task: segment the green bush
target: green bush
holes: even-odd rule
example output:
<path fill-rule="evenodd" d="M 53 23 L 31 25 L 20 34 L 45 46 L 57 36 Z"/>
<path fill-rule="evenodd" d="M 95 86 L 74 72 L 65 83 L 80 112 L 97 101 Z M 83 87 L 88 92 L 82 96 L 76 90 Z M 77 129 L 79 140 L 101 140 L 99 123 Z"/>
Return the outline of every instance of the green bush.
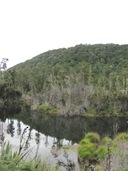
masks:
<path fill-rule="evenodd" d="M 119 134 L 113 139 L 116 141 L 127 141 L 128 143 L 128 133 L 124 132 Z"/>
<path fill-rule="evenodd" d="M 84 138 L 80 141 L 78 150 L 78 154 L 80 161 L 83 161 L 88 166 L 87 169 L 92 164 L 96 166 L 98 163 L 98 165 L 95 170 L 99 171 L 102 170 L 102 167 L 105 167 L 106 159 L 108 159 L 113 162 L 113 167 L 115 171 L 127 171 L 127 160 L 128 154 L 127 150 L 128 144 L 128 133 L 124 132 L 125 133 L 119 133 L 113 140 L 107 136 L 102 139 L 100 139 L 100 136 L 96 133 L 91 132 L 91 133 L 86 134 Z M 121 168 L 123 169 L 120 169 Z"/>
<path fill-rule="evenodd" d="M 95 164 L 97 163 L 101 160 L 104 159 L 107 154 L 108 151 L 107 150 L 106 146 L 102 145 L 101 146 L 101 142 L 99 134 L 92 132 L 88 133 L 87 133 L 84 138 L 80 141 L 78 151 L 78 155 L 80 159 L 84 160 L 84 162 L 88 163 L 88 168 L 91 164 Z"/>
<path fill-rule="evenodd" d="M 92 143 L 86 143 L 88 144 L 81 145 L 78 150 L 79 154 L 79 157 L 84 159 L 87 160 L 88 160 L 93 157 L 94 153 L 96 149 L 95 145 Z"/>
<path fill-rule="evenodd" d="M 111 138 L 106 136 L 106 137 L 103 138 L 101 142 L 103 146 L 104 145 L 112 145 L 112 139 Z"/>
<path fill-rule="evenodd" d="M 85 139 L 89 139 L 91 141 L 89 142 L 95 143 L 99 143 L 100 142 L 100 138 L 99 134 L 92 132 L 89 133 L 85 135 Z"/>
<path fill-rule="evenodd" d="M 88 144 L 92 142 L 88 139 L 86 138 L 85 138 L 81 140 L 79 144 L 82 145 Z"/>
<path fill-rule="evenodd" d="M 98 159 L 102 159 L 106 156 L 108 151 L 107 150 L 105 146 L 99 146 L 97 150 L 94 152 L 94 156 Z"/>
<path fill-rule="evenodd" d="M 58 113 L 58 109 L 47 103 L 46 104 L 42 104 L 38 106 L 38 108 L 40 111 L 45 113 L 46 114 L 57 114 Z"/>
<path fill-rule="evenodd" d="M 52 106 L 51 108 L 51 105 L 47 104 L 41 104 L 40 106 L 39 104 L 39 108 L 38 106 L 39 110 L 40 110 L 45 112 L 51 110 Z"/>
<path fill-rule="evenodd" d="M 39 160 L 36 160 L 32 162 L 28 161 L 25 161 L 22 157 L 22 155 L 21 155 L 16 152 L 12 152 L 11 147 L 9 144 L 5 144 L 3 148 L 2 149 L 0 157 L 0 171 L 58 171 L 58 169 L 56 168 L 50 168 L 47 164 L 43 163 Z"/>

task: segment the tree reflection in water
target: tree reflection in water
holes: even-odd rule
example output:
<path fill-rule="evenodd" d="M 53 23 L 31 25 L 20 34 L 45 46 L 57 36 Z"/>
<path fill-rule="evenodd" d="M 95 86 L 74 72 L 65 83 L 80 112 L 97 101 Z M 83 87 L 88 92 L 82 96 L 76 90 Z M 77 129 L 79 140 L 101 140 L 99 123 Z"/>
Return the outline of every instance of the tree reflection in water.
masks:
<path fill-rule="evenodd" d="M 26 139 L 24 148 L 25 150 L 29 148 L 30 146 L 30 140 L 32 139 L 31 136 L 31 131 L 33 130 L 29 129 L 28 130 L 28 136 L 26 136 Z"/>
<path fill-rule="evenodd" d="M 7 130 L 5 129 L 4 128 L 5 140 L 7 143 L 9 140 L 10 144 L 12 144 L 14 148 L 19 148 L 19 144 L 21 144 L 21 146 L 20 146 L 22 150 L 31 150 L 32 152 L 32 158 L 30 157 L 32 160 L 35 156 L 37 158 L 39 155 L 44 162 L 48 157 L 52 158 L 53 157 L 52 153 L 58 155 L 58 157 L 62 157 L 63 146 L 69 146 L 79 142 L 83 137 L 85 133 L 92 132 L 96 132 L 100 134 L 102 138 L 106 135 L 108 135 L 112 137 L 116 135 L 117 133 L 126 131 L 128 127 L 127 126 L 127 122 L 128 118 L 122 117 L 118 118 L 112 118 L 114 117 L 108 118 L 96 117 L 92 118 L 88 117 L 74 117 L 70 118 L 56 117 L 52 117 L 36 118 L 34 121 L 30 119 L 30 115 L 27 119 L 27 115 L 21 122 L 21 118 L 19 121 L 15 119 L 6 119 L 5 123 L 3 122 L 6 126 Z M 71 150 L 69 155 L 70 157 L 74 155 L 75 156 L 74 158 L 77 163 L 77 157 L 76 159 L 77 151 L 76 153 L 72 155 Z M 12 135 L 10 136 L 6 135 L 8 134 Z M 21 141 L 21 136 L 22 138 L 23 141 Z"/>
<path fill-rule="evenodd" d="M 14 122 L 11 118 L 10 122 L 10 124 L 8 120 L 7 133 L 11 135 L 12 138 L 14 135 L 15 126 L 14 128 Z"/>
<path fill-rule="evenodd" d="M 21 122 L 19 120 L 17 123 L 17 135 L 20 136 L 21 134 L 22 129 L 21 128 Z"/>
<path fill-rule="evenodd" d="M 0 119 L 0 152 L 2 150 L 4 142 L 5 137 L 4 134 L 3 127 L 3 123 Z"/>
<path fill-rule="evenodd" d="M 40 134 L 41 133 L 37 132 L 35 134 L 35 141 L 37 146 L 35 156 L 36 159 L 38 157 L 38 153 L 40 144 Z"/>

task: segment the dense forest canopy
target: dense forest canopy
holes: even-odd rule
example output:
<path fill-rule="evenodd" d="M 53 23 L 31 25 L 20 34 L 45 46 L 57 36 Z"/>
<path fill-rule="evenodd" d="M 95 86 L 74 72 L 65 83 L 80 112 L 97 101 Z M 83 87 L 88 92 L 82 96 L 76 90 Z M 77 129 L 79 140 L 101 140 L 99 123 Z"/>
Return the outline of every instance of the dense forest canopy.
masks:
<path fill-rule="evenodd" d="M 49 51 L 41 54 L 23 63 L 17 65 L 8 70 L 5 75 L 5 79 L 9 86 L 20 91 L 23 94 L 25 94 L 33 99 L 32 104 L 35 105 L 48 104 L 57 109 L 60 114 L 67 115 L 92 113 L 93 114 L 113 114 L 128 113 L 128 45 L 107 44 L 85 45 L 80 44 L 74 47 L 54 50 Z"/>

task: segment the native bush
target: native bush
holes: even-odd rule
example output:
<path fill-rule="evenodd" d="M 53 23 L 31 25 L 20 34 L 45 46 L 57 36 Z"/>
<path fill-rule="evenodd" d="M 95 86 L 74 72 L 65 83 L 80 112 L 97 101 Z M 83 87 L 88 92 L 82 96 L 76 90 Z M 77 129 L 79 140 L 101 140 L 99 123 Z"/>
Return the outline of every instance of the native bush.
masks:
<path fill-rule="evenodd" d="M 58 113 L 58 109 L 47 103 L 46 104 L 42 104 L 38 106 L 38 109 L 42 112 L 46 114 L 57 114 Z"/>
<path fill-rule="evenodd" d="M 91 141 L 89 142 L 95 143 L 99 143 L 100 141 L 100 137 L 98 133 L 91 132 L 85 135 L 85 139 L 89 139 Z"/>
<path fill-rule="evenodd" d="M 106 168 L 106 167 L 110 169 L 112 168 L 117 171 L 127 171 L 128 165 L 127 159 L 128 157 L 128 150 L 127 152 L 128 146 L 128 133 L 126 132 L 122 132 L 124 133 L 119 133 L 113 140 L 109 137 L 107 137 L 107 136 L 102 139 L 100 137 L 97 133 L 90 133 L 86 134 L 84 138 L 80 141 L 78 151 L 79 160 L 82 161 L 82 165 L 85 164 L 86 168 L 86 170 L 90 169 L 90 166 L 93 164 L 95 166 L 95 170 L 102 170 Z M 111 164 L 112 162 L 112 166 Z"/>
<path fill-rule="evenodd" d="M 102 145 L 101 146 L 101 142 L 99 134 L 92 132 L 88 133 L 87 133 L 84 138 L 80 141 L 78 151 L 78 156 L 80 160 L 80 161 L 84 161 L 86 163 L 85 166 L 86 164 L 86 168 L 87 170 L 90 166 L 90 165 L 99 163 L 100 160 L 104 159 L 107 154 L 107 150 L 106 146 Z"/>
<path fill-rule="evenodd" d="M 127 141 L 128 143 L 128 133 L 124 132 L 119 134 L 113 139 L 116 141 Z"/>
<path fill-rule="evenodd" d="M 27 155 L 27 153 L 21 154 L 21 153 L 12 151 L 11 146 L 9 143 L 8 144 L 4 144 L 1 151 L 0 160 L 0 170 L 3 171 L 58 171 L 58 168 L 57 167 L 53 168 L 55 167 L 52 168 L 45 163 L 43 163 L 39 160 L 37 159 L 32 161 L 28 161 L 24 160 L 23 156 Z"/>

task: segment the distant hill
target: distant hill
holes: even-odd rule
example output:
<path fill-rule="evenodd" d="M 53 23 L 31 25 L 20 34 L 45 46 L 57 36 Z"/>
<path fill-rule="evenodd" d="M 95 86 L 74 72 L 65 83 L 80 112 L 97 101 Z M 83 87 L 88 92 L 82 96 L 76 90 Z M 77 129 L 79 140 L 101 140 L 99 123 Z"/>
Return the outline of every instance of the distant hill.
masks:
<path fill-rule="evenodd" d="M 57 109 L 58 113 L 62 115 L 87 114 L 100 114 L 104 115 L 123 114 L 128 114 L 128 45 L 107 44 L 85 45 L 81 44 L 67 49 L 66 48 L 54 50 L 49 51 L 41 54 L 23 63 L 17 65 L 13 67 L 6 72 L 5 79 L 8 83 L 12 87 L 21 91 L 21 93 L 26 95 L 31 99 L 32 97 L 32 105 L 37 105 L 46 104 L 53 107 Z"/>

